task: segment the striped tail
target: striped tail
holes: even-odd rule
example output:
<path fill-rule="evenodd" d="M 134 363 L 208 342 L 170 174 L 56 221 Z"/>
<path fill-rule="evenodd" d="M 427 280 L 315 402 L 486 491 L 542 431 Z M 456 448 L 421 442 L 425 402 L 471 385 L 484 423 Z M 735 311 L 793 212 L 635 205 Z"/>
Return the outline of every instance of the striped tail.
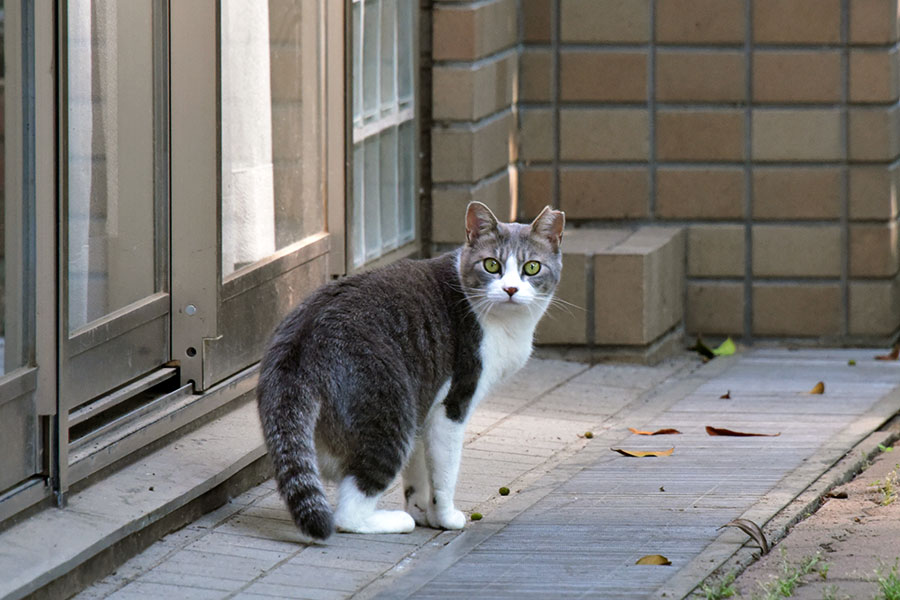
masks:
<path fill-rule="evenodd" d="M 334 532 L 334 519 L 319 476 L 314 440 L 314 432 L 320 405 L 315 395 L 298 380 L 296 373 L 287 374 L 284 369 L 263 368 L 257 389 L 260 415 L 268 451 L 274 465 L 278 488 L 287 505 L 297 527 L 305 534 L 315 539 L 324 540 Z"/>

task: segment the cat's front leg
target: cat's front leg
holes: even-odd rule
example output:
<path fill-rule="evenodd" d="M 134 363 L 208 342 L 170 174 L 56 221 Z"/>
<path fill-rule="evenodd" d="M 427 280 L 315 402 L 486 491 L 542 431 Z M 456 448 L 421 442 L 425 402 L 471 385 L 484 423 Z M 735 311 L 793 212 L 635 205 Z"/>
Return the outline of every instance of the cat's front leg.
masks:
<path fill-rule="evenodd" d="M 462 529 L 466 523 L 465 515 L 454 507 L 454 494 L 458 476 L 465 431 L 465 421 L 459 422 L 448 417 L 442 406 L 430 415 L 425 437 L 426 458 L 432 489 L 432 496 L 427 508 L 427 520 L 432 527 L 447 529 Z"/>
<path fill-rule="evenodd" d="M 403 485 L 405 500 L 405 509 L 413 518 L 419 526 L 429 526 L 427 515 L 427 509 L 432 499 L 431 486 L 428 472 L 424 440 L 418 437 L 408 463 L 403 472 Z"/>

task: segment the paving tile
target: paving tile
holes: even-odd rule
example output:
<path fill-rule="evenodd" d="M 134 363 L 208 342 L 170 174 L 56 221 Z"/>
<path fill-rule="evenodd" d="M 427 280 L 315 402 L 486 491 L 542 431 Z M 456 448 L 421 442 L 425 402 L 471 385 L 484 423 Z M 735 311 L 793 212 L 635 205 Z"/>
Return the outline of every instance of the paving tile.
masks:
<path fill-rule="evenodd" d="M 253 578 L 227 578 L 219 574 L 215 576 L 209 575 L 202 572 L 187 573 L 175 572 L 158 569 L 152 569 L 133 582 L 139 584 L 152 584 L 175 585 L 182 587 L 196 588 L 226 592 L 234 592 L 245 586 Z"/>
<path fill-rule="evenodd" d="M 309 588 L 305 588 L 296 584 L 276 584 L 261 582 L 256 582 L 239 594 L 234 596 L 235 600 L 268 600 L 272 598 L 284 598 L 294 600 L 343 600 L 350 595 L 343 591 Z"/>
<path fill-rule="evenodd" d="M 748 539 L 740 530 L 721 532 L 718 527 L 754 507 L 779 505 L 788 499 L 778 487 L 795 468 L 825 470 L 829 459 L 818 454 L 898 384 L 895 367 L 870 360 L 851 369 L 846 363 L 877 351 L 760 349 L 743 352 L 717 375 L 701 369 L 693 358 L 673 360 L 656 367 L 610 364 L 588 366 L 558 361 L 532 361 L 525 376 L 483 402 L 468 430 L 456 500 L 461 509 L 500 507 L 479 526 L 500 527 L 470 551 L 413 594 L 417 598 L 566 598 L 571 597 L 646 598 L 717 540 L 716 553 L 740 546 Z M 84 599 L 155 597 L 222 597 L 223 590 L 238 592 L 233 598 L 346 598 L 389 571 L 382 598 L 395 598 L 391 587 L 403 573 L 436 568 L 426 559 L 417 558 L 420 548 L 442 544 L 439 531 L 420 527 L 406 535 L 337 534 L 323 545 L 305 545 L 270 480 L 174 536 L 124 571 L 138 579 L 116 590 L 124 580 L 110 577 L 84 592 Z M 565 449 L 578 451 L 549 473 L 521 493 L 548 491 L 516 516 L 500 517 L 512 503 L 493 504 L 498 487 L 536 469 Z M 691 372 L 701 383 L 694 391 L 656 411 L 644 395 Z M 636 449 L 677 448 L 671 457 L 640 459 L 623 457 L 576 436 L 590 427 L 611 444 Z M 704 425 L 758 432 L 781 432 L 779 437 L 710 437 Z M 662 553 L 675 563 L 672 568 L 634 566 L 637 556 Z M 674 436 L 637 436 L 627 431 L 627 425 L 647 429 L 676 427 L 684 433 Z M 402 507 L 402 491 L 396 483 L 382 501 L 385 507 Z M 819 380 L 827 382 L 824 396 L 805 393 Z M 732 399 L 718 398 L 728 389 Z"/>
<path fill-rule="evenodd" d="M 264 563 L 276 563 L 298 552 L 297 545 L 269 541 L 258 538 L 249 538 L 250 541 L 244 541 L 248 538 L 224 534 L 211 533 L 188 545 L 186 549 L 198 552 L 221 555 L 246 559 Z M 281 547 L 277 550 L 259 547 L 264 544 L 273 547 Z"/>
<path fill-rule="evenodd" d="M 230 593 L 225 591 L 191 587 L 175 584 L 145 583 L 135 582 L 128 585 L 109 596 L 110 600 L 145 600 L 149 598 L 177 598 L 187 600 L 215 600 L 227 597 Z"/>
<path fill-rule="evenodd" d="M 280 566 L 261 579 L 257 583 L 269 583 L 283 585 L 293 585 L 303 590 L 312 589 L 322 589 L 346 592 L 352 592 L 371 581 L 377 575 L 370 572 L 360 571 L 331 567 L 307 565 L 290 562 Z M 248 590 L 252 590 L 253 585 Z"/>
<path fill-rule="evenodd" d="M 308 547 L 291 559 L 288 564 L 299 565 L 317 566 L 372 573 L 380 573 L 392 567 L 394 563 L 382 557 L 378 560 L 374 560 L 375 557 L 371 555 L 365 556 L 353 552 L 352 547 L 345 546 L 336 548 L 315 546 L 317 547 Z"/>
<path fill-rule="evenodd" d="M 213 577 L 219 577 L 249 581 L 273 567 L 280 562 L 281 558 L 271 555 L 264 558 L 260 557 L 252 559 L 248 557 L 236 556 L 193 550 L 182 550 L 171 555 L 167 559 L 156 566 L 154 570 L 187 575 L 202 574 Z"/>

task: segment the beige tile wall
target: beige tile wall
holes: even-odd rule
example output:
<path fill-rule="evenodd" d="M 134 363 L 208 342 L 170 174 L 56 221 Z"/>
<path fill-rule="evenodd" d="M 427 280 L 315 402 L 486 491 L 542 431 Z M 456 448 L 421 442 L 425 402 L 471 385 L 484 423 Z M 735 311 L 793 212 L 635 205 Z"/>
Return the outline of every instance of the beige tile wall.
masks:
<path fill-rule="evenodd" d="M 473 199 L 483 202 L 504 218 L 511 217 L 514 205 L 515 187 L 516 138 L 520 135 L 516 106 L 520 69 L 535 71 L 534 78 L 540 75 L 540 55 L 522 59 L 518 0 L 434 0 L 424 18 L 430 17 L 431 59 L 431 122 L 430 126 L 431 162 L 429 170 L 431 182 L 431 241 L 438 244 L 460 242 L 464 231 L 465 206 Z M 536 151 L 541 147 L 540 139 L 549 133 L 539 111 L 532 111 L 530 120 L 522 120 L 525 136 L 533 138 Z M 541 98 L 541 81 L 535 78 L 531 84 L 534 97 Z"/>
<path fill-rule="evenodd" d="M 520 219 L 530 218 L 547 202 L 564 209 L 572 226 L 662 224 L 687 226 L 686 327 L 690 333 L 743 335 L 756 338 L 812 337 L 832 341 L 885 340 L 900 328 L 900 295 L 897 191 L 900 178 L 900 78 L 898 0 L 521 0 L 517 2 L 435 2 L 462 10 L 511 14 L 518 19 L 517 150 L 517 208 Z M 473 27 L 507 44 L 508 29 Z"/>

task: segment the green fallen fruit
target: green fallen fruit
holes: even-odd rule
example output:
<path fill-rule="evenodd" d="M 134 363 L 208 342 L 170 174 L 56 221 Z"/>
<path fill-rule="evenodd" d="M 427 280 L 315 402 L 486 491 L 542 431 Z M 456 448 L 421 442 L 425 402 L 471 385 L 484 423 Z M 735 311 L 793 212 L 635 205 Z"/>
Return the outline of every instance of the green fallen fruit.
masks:
<path fill-rule="evenodd" d="M 591 431 L 587 431 L 584 435 L 585 438 L 589 439 L 593 438 L 593 434 Z"/>
<path fill-rule="evenodd" d="M 851 359 L 849 360 L 848 361 L 848 365 L 851 366 L 856 366 L 856 361 L 852 359 Z"/>
<path fill-rule="evenodd" d="M 503 487 L 499 488 L 499 493 L 501 496 L 505 496 L 509 495 L 510 491 L 508 487 Z"/>
<path fill-rule="evenodd" d="M 474 521 L 482 520 L 483 516 L 482 514 L 477 512 L 473 512 L 470 516 L 471 520 Z"/>

